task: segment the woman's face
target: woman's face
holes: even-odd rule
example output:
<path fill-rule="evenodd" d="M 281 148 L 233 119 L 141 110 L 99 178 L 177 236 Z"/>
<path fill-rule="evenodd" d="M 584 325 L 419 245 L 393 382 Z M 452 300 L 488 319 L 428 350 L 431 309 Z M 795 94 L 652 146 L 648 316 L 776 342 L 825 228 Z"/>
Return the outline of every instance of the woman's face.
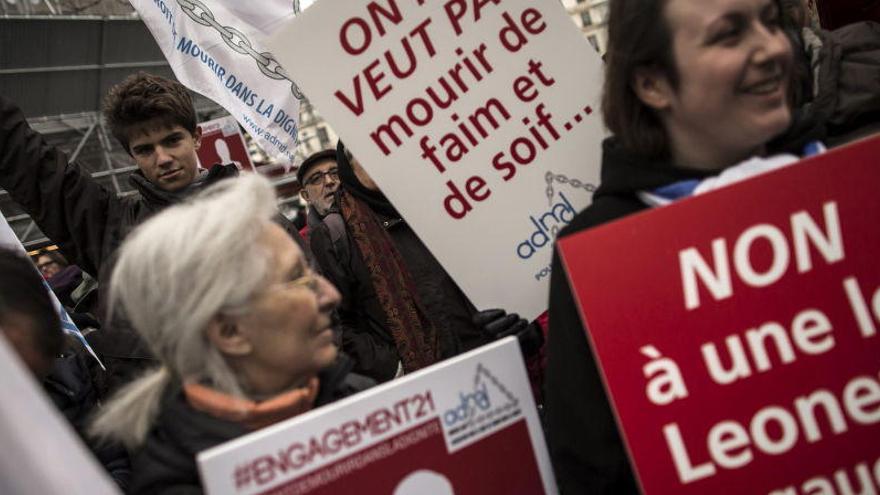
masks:
<path fill-rule="evenodd" d="M 764 144 L 787 128 L 791 118 L 786 99 L 792 56 L 791 47 L 780 26 L 780 13 L 774 0 L 669 0 L 664 11 L 671 33 L 675 61 L 679 76 L 678 88 L 669 90 L 668 106 L 660 112 L 671 140 L 674 158 L 685 161 L 679 165 L 715 169 L 729 166 L 759 151 Z"/>
<path fill-rule="evenodd" d="M 337 352 L 331 327 L 331 313 L 340 301 L 340 296 L 336 289 L 323 277 L 311 272 L 300 249 L 282 228 L 273 223 L 269 225 L 261 241 L 272 254 L 270 285 L 257 296 L 246 315 L 239 317 L 239 328 L 252 346 L 248 357 L 251 366 L 261 370 L 258 375 L 279 386 L 279 391 L 312 376 L 335 360 Z M 262 389 L 264 384 L 248 384 L 254 389 Z"/>

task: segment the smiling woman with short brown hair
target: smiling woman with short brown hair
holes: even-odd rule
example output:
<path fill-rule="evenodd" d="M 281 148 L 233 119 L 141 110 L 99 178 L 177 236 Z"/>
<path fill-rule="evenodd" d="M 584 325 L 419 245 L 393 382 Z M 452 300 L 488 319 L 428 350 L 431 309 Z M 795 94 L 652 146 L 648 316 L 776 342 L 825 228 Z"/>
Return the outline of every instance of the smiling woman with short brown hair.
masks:
<path fill-rule="evenodd" d="M 792 120 L 789 97 L 793 60 L 792 47 L 784 31 L 782 10 L 776 0 L 615 0 L 610 3 L 609 36 L 602 116 L 614 136 L 603 142 L 602 181 L 589 208 L 577 215 L 560 234 L 560 238 L 663 203 L 655 199 L 672 187 L 678 193 L 755 156 L 760 160 L 770 151 L 768 144 L 787 130 Z M 553 260 L 549 311 L 548 364 L 545 383 L 547 438 L 562 493 L 637 493 L 637 486 L 561 263 L 557 255 Z M 633 246 L 633 250 L 645 250 L 650 246 Z"/>

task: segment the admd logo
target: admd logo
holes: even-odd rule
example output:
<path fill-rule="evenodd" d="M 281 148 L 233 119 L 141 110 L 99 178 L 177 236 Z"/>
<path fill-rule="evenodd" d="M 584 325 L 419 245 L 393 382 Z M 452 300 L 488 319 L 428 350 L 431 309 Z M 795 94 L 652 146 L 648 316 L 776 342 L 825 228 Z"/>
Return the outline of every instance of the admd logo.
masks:
<path fill-rule="evenodd" d="M 555 185 L 564 185 L 575 190 L 575 194 L 585 192 L 591 196 L 598 189 L 594 184 L 575 178 L 570 178 L 565 175 L 547 171 L 545 175 L 546 188 L 545 193 L 548 203 L 547 210 L 532 212 L 528 215 L 529 230 L 527 236 L 515 245 L 515 252 L 519 259 L 526 262 L 545 248 L 552 246 L 560 230 L 570 223 L 576 215 L 577 211 L 569 200 L 568 196 L 561 191 L 556 191 Z M 550 275 L 551 268 L 549 263 L 545 266 L 540 266 L 534 277 L 537 282 Z M 539 259 L 549 261 L 549 257 L 543 256 Z"/>
<path fill-rule="evenodd" d="M 465 391 L 460 391 L 458 395 L 459 401 L 456 405 L 443 411 L 441 417 L 451 445 L 453 446 L 477 435 L 487 433 L 521 416 L 522 412 L 519 399 L 512 394 L 491 372 L 481 364 L 477 365 L 472 389 Z"/>

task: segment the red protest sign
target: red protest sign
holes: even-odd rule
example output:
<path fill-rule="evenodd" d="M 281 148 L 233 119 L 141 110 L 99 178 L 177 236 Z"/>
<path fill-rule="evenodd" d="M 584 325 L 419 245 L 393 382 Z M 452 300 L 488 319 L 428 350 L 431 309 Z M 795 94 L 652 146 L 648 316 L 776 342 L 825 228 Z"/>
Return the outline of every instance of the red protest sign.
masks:
<path fill-rule="evenodd" d="M 457 493 L 478 493 L 488 495 L 507 495 L 513 493 L 545 493 L 531 447 L 526 422 L 521 420 L 510 427 L 450 455 L 447 449 L 440 420 L 435 419 L 362 451 L 333 463 L 299 479 L 265 492 L 266 495 L 281 495 L 289 493 L 307 493 L 315 495 L 330 495 L 349 492 L 352 486 L 369 487 L 369 492 L 396 495 L 453 495 Z"/>
<path fill-rule="evenodd" d="M 208 168 L 219 163 L 223 164 L 234 163 L 239 169 L 254 170 L 243 136 L 236 120 L 231 117 L 224 117 L 199 124 L 202 131 L 200 146 L 197 152 L 201 166 Z"/>
<path fill-rule="evenodd" d="M 291 494 L 314 495 L 361 492 L 394 495 L 444 495 L 476 493 L 490 495 L 558 493 L 517 340 L 508 338 L 434 365 L 407 376 L 200 453 L 198 461 L 204 488 L 208 494 L 273 495 Z"/>
<path fill-rule="evenodd" d="M 880 247 L 880 199 L 875 190 L 880 181 L 880 138 L 840 149 L 764 176 L 560 240 L 560 250 L 637 475 L 644 493 L 874 493 L 880 482 L 880 278 L 876 256 Z"/>

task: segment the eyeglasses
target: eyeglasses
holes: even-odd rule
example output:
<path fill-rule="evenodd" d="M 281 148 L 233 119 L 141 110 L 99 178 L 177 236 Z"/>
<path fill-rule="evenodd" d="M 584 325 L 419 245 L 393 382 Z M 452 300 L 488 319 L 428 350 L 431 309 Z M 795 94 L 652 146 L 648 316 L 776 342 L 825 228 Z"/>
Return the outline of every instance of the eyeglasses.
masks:
<path fill-rule="evenodd" d="M 302 287 L 307 288 L 313 292 L 317 298 L 321 294 L 320 277 L 317 273 L 310 269 L 306 269 L 304 274 L 292 280 L 272 284 L 263 291 L 254 295 L 257 299 L 268 293 Z M 231 316 L 241 316 L 254 312 L 254 306 L 250 302 L 240 305 L 227 307 L 222 310 L 222 313 Z"/>
<path fill-rule="evenodd" d="M 305 274 L 292 280 L 271 285 L 269 290 L 284 290 L 299 287 L 305 287 L 316 293 L 319 291 L 319 283 L 318 274 L 311 270 L 307 270 Z"/>
<path fill-rule="evenodd" d="M 46 270 L 50 267 L 54 265 L 58 266 L 57 265 L 57 262 L 53 261 L 45 261 L 47 262 L 40 263 L 36 265 L 38 269 L 42 272 Z"/>
<path fill-rule="evenodd" d="M 334 168 L 328 170 L 324 172 L 318 172 L 313 175 L 305 180 L 305 184 L 313 187 L 325 184 L 325 177 L 330 177 L 334 181 L 339 181 L 338 168 Z"/>

